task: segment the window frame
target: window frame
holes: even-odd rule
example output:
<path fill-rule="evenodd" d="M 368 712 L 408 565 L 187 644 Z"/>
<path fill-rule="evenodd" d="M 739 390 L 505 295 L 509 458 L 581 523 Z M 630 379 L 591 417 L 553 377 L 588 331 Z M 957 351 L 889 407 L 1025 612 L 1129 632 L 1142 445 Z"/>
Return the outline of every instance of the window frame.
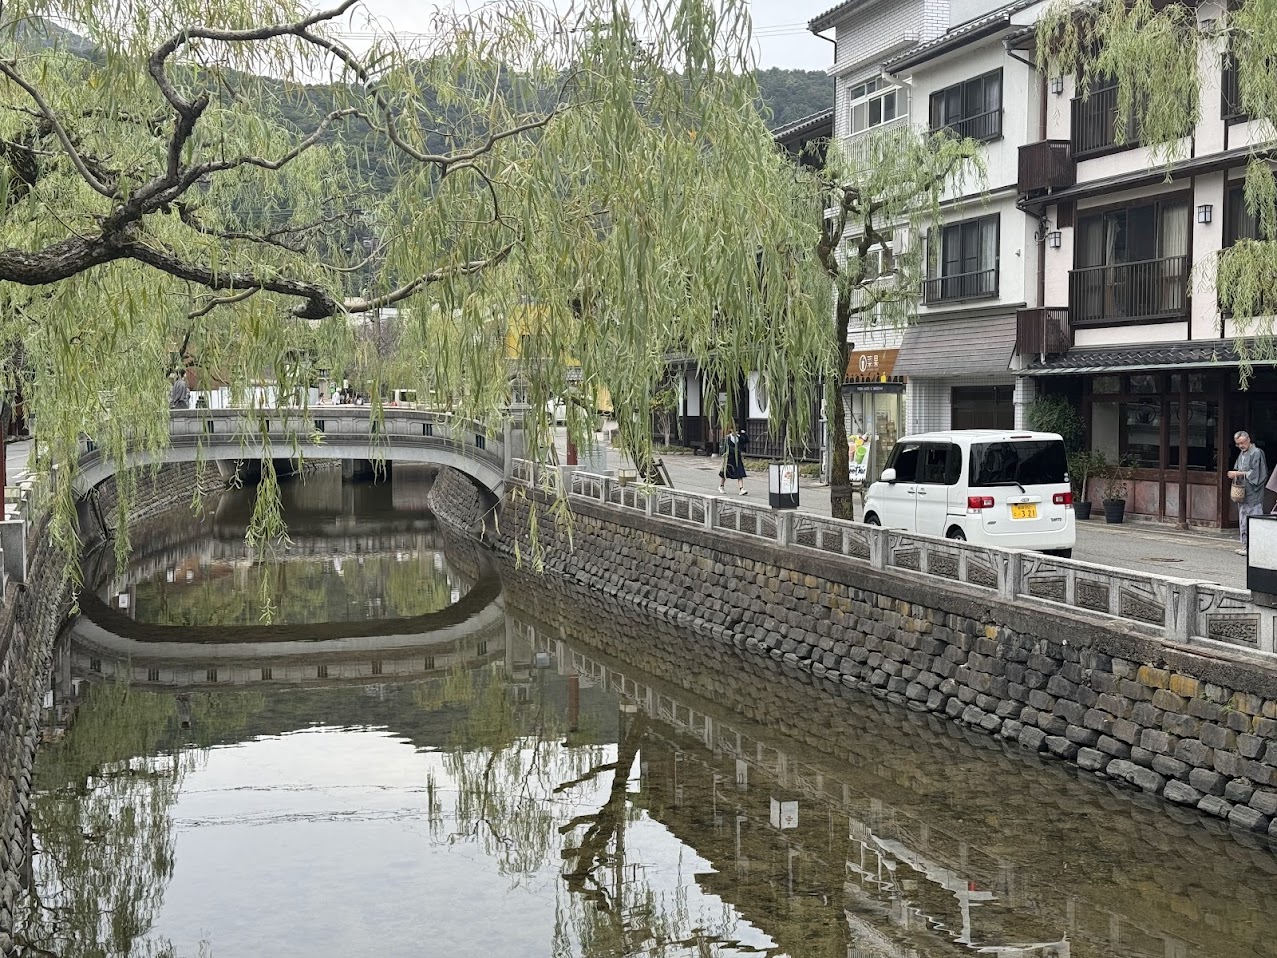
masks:
<path fill-rule="evenodd" d="M 927 273 L 924 283 L 924 302 L 928 305 L 995 298 L 999 297 L 1000 279 L 1000 247 L 1001 233 L 1000 211 L 985 215 L 947 223 L 928 232 Z M 986 265 L 981 259 L 984 250 L 983 226 L 992 222 L 993 234 L 992 262 Z M 993 274 L 990 289 L 976 288 L 973 292 L 962 280 L 989 272 Z M 964 232 L 971 229 L 975 239 L 976 254 L 975 259 L 976 269 L 964 269 L 970 259 L 965 244 Z M 958 249 L 956 259 L 949 256 L 946 247 L 946 236 L 958 234 Z M 955 263 L 961 268 L 956 272 L 946 272 L 947 266 Z"/>
<path fill-rule="evenodd" d="M 1005 108 L 1005 82 L 1003 67 L 992 70 L 933 92 L 929 96 L 928 114 L 929 130 L 934 133 L 949 130 L 960 136 L 966 136 L 980 142 L 990 142 L 1002 138 L 1002 118 Z M 976 114 L 971 111 L 969 99 L 970 92 L 978 85 L 981 93 L 980 99 L 983 104 L 987 98 L 986 88 L 988 81 L 995 76 L 997 80 L 997 106 L 991 110 L 983 109 Z M 978 124 L 975 128 L 981 135 L 975 135 L 967 128 L 975 121 L 986 117 L 996 118 L 987 124 L 987 130 Z M 957 95 L 959 116 L 948 116 L 949 97 Z"/>
<path fill-rule="evenodd" d="M 847 94 L 847 112 L 848 134 L 855 136 L 908 116 L 908 91 L 900 84 L 889 84 L 880 74 L 860 81 L 848 87 Z M 866 124 L 857 130 L 855 119 L 856 107 L 864 105 Z M 884 120 L 885 100 L 891 96 L 893 116 Z M 878 122 L 869 122 L 875 103 L 878 109 Z"/>

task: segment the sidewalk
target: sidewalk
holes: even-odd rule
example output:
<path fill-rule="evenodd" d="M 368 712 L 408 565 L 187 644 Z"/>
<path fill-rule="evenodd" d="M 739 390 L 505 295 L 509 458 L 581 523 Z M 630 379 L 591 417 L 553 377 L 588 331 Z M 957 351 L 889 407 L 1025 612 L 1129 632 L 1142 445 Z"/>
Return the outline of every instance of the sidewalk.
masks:
<path fill-rule="evenodd" d="M 1074 559 L 1123 569 L 1211 583 L 1244 590 L 1246 557 L 1234 554 L 1239 545 L 1236 532 L 1195 531 L 1135 520 L 1113 525 L 1104 523 L 1102 516 L 1078 523 L 1077 544 L 1072 555 Z M 721 458 L 688 454 L 662 454 L 675 489 L 716 496 Z M 823 516 L 830 516 L 829 486 L 816 480 L 801 479 L 799 510 Z M 744 480 L 749 500 L 767 505 L 767 474 L 753 472 Z M 607 462 L 607 470 L 628 467 L 617 451 L 600 443 L 596 455 Z M 564 435 L 561 429 L 558 436 L 560 461 L 566 461 Z M 736 496 L 736 481 L 728 481 L 724 495 Z M 855 507 L 860 517 L 861 502 L 857 496 Z M 580 468 L 590 469 L 583 455 Z"/>

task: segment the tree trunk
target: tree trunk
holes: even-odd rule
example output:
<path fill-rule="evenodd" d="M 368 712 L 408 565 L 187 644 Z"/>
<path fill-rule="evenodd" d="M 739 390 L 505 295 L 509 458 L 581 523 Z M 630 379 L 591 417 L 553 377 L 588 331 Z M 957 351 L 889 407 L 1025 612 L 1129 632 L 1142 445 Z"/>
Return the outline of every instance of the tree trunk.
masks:
<path fill-rule="evenodd" d="M 848 331 L 851 306 L 849 292 L 840 289 L 837 294 L 835 320 L 838 351 L 838 370 L 828 386 L 827 404 L 828 438 L 830 446 L 830 463 L 829 476 L 831 503 L 831 517 L 850 520 L 854 519 L 854 506 L 849 475 L 849 455 L 845 408 L 843 398 L 843 384 L 852 346 L 848 341 Z"/>

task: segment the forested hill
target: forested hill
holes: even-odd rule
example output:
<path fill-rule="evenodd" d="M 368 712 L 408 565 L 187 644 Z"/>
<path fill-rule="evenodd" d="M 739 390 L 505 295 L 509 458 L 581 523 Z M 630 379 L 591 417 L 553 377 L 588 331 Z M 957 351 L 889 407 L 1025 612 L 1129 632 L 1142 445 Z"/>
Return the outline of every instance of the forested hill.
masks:
<path fill-rule="evenodd" d="M 823 71 L 807 70 L 786 70 L 772 68 L 759 71 L 757 77 L 763 106 L 771 112 L 767 125 L 773 130 L 833 107 L 834 80 Z"/>

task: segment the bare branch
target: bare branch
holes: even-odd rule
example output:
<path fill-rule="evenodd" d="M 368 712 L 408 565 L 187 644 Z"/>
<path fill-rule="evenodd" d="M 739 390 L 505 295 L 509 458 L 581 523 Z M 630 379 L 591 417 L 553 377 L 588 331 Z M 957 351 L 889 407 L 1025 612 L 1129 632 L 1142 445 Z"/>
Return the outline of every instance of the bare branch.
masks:
<path fill-rule="evenodd" d="M 347 313 L 361 313 L 392 305 L 407 298 L 424 286 L 450 278 L 476 274 L 505 260 L 514 249 L 512 242 L 484 260 L 473 260 L 458 266 L 441 268 L 421 275 L 395 290 L 374 298 L 351 300 L 344 305 Z"/>
<path fill-rule="evenodd" d="M 227 296 L 210 298 L 199 308 L 188 312 L 188 319 L 195 319 L 206 315 L 218 306 L 237 303 L 246 300 L 260 291 L 259 287 L 253 287 Z"/>

